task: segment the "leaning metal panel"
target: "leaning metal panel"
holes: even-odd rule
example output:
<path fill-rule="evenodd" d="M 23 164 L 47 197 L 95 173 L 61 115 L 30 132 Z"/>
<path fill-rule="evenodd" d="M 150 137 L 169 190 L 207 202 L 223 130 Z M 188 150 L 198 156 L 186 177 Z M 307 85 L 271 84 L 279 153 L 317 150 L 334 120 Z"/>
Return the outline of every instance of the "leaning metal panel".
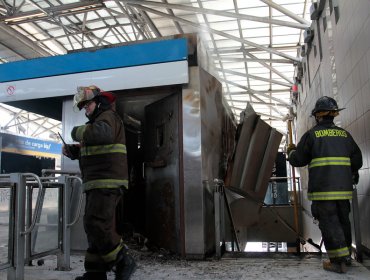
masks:
<path fill-rule="evenodd" d="M 265 153 L 266 147 L 268 144 L 271 127 L 266 123 L 260 119 L 258 119 L 256 126 L 252 134 L 249 148 L 247 153 L 246 158 L 243 169 L 240 186 L 241 189 L 246 192 L 254 192 L 256 187 L 257 181 L 259 176 L 261 176 L 260 170 Z"/>
<path fill-rule="evenodd" d="M 261 201 L 263 201 L 265 197 L 268 185 L 269 180 L 271 176 L 273 167 L 279 146 L 282 138 L 282 134 L 275 129 L 271 129 L 271 130 L 268 142 L 261 166 L 259 172 L 259 176 L 256 185 L 255 189 L 256 197 Z"/>
<path fill-rule="evenodd" d="M 251 139 L 252 133 L 259 117 L 255 112 L 250 104 L 248 103 L 246 108 L 244 112 L 244 116 L 238 141 L 242 144 L 241 145 L 237 145 L 235 153 L 231 182 L 230 181 L 231 186 L 236 187 L 240 187 L 242 174 L 243 173 L 244 165 L 249 146 Z"/>
<path fill-rule="evenodd" d="M 227 186 L 226 193 L 227 196 L 237 240 L 241 249 L 243 248 L 246 242 L 249 241 L 250 234 L 250 228 L 257 228 L 261 231 L 271 229 L 265 224 L 272 223 L 274 215 L 261 215 L 265 212 L 262 207 L 268 185 L 268 182 L 271 176 L 273 167 L 282 135 L 260 119 L 255 117 L 253 113 L 249 112 L 248 116 L 244 120 L 240 138 L 237 144 L 236 152 L 243 152 L 243 154 L 234 156 L 238 158 L 237 166 L 234 166 L 234 171 L 241 175 L 240 185 L 236 186 Z M 280 241 L 281 236 L 288 236 L 284 227 L 276 227 L 276 237 L 274 237 L 275 232 L 269 232 L 271 239 L 265 240 L 261 239 L 258 241 L 270 241 L 268 240 Z M 267 238 L 265 234 L 260 234 L 261 238 Z M 291 210 L 288 206 L 287 211 L 289 215 Z M 241 149 L 239 145 L 248 145 Z M 245 158 L 245 162 L 240 158 Z M 248 131 L 249 135 L 245 135 Z M 236 181 L 234 176 L 234 183 Z M 238 165 L 242 165 L 242 168 Z"/>

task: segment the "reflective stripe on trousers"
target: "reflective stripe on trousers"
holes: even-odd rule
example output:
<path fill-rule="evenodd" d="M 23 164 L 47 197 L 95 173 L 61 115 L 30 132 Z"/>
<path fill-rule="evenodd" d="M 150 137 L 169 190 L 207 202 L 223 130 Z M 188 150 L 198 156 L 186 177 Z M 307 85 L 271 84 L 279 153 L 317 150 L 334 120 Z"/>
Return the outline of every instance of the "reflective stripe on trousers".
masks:
<path fill-rule="evenodd" d="M 87 191 L 93 189 L 110 189 L 121 188 L 123 185 L 127 190 L 128 186 L 128 180 L 122 179 L 99 179 L 95 180 L 92 180 L 84 183 L 83 185 L 84 191 Z"/>

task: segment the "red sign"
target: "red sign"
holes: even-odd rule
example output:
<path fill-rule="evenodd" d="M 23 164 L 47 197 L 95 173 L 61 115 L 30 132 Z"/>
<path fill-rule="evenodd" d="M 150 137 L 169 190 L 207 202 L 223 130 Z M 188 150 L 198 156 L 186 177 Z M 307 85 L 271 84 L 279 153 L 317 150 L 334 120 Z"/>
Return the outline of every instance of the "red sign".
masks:
<path fill-rule="evenodd" d="M 14 86 L 8 86 L 6 90 L 7 94 L 7 95 L 11 96 L 15 94 L 16 87 Z"/>

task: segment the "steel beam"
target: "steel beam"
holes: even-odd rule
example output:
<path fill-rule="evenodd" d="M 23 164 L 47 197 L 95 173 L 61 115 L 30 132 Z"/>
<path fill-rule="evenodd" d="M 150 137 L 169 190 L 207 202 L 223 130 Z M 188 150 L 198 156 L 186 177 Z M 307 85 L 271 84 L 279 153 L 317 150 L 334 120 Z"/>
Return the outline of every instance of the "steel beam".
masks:
<path fill-rule="evenodd" d="M 162 3 L 150 1 L 136 0 L 122 0 L 121 2 L 128 3 L 126 4 L 144 5 L 164 8 L 169 9 L 176 9 L 190 11 L 195 13 L 206 14 L 221 16 L 228 17 L 236 19 L 260 22 L 269 24 L 278 25 L 294 28 L 302 29 L 303 30 L 310 27 L 310 23 L 297 23 L 271 19 L 271 18 L 260 17 L 248 15 L 217 10 L 208 9 L 182 5 L 178 4 Z"/>

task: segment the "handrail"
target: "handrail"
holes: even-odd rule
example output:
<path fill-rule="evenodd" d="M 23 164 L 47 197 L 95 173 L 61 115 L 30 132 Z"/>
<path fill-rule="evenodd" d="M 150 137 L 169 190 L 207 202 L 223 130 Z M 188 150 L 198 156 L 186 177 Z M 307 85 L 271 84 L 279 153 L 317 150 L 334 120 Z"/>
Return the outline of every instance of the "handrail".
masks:
<path fill-rule="evenodd" d="M 84 191 L 81 191 L 79 199 L 78 206 L 75 217 L 73 218 L 71 223 L 67 224 L 68 227 L 70 227 L 77 223 L 78 220 L 81 213 L 82 208 L 83 192 Z M 82 186 L 82 179 L 80 177 L 76 176 L 68 176 L 67 179 L 76 179 L 80 181 L 80 182 Z"/>
<path fill-rule="evenodd" d="M 21 231 L 21 235 L 25 235 L 31 232 L 35 226 L 40 213 L 41 203 L 41 197 L 42 193 L 44 190 L 43 186 L 39 178 L 36 174 L 30 173 L 23 173 L 22 176 L 31 177 L 32 177 L 37 181 L 39 188 L 38 194 L 35 207 L 35 213 L 33 217 L 33 219 L 29 228 L 22 232 Z"/>

